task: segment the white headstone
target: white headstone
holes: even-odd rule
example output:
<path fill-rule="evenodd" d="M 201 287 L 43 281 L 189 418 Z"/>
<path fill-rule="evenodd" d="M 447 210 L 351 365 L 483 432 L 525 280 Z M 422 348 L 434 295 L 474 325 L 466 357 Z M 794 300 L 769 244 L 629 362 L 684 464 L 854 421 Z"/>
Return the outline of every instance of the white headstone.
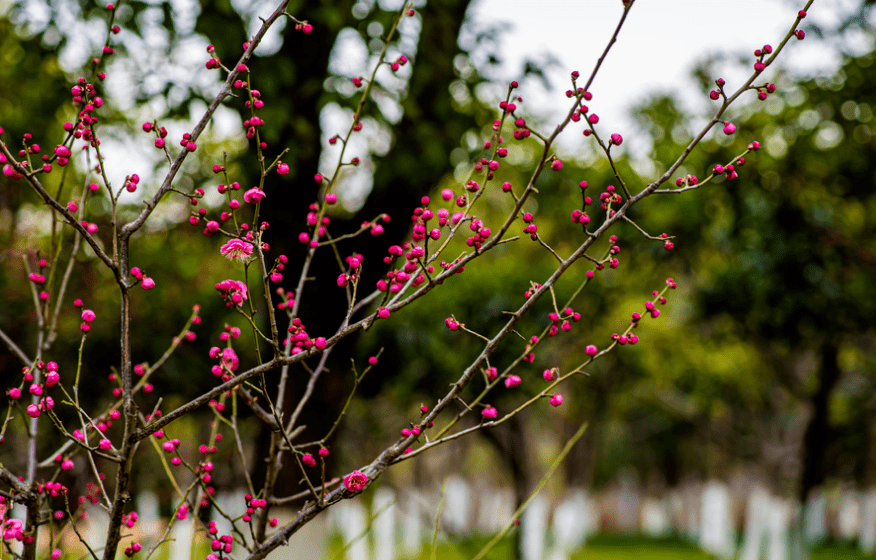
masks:
<path fill-rule="evenodd" d="M 422 551 L 423 535 L 423 522 L 422 518 L 423 512 L 420 502 L 421 498 L 417 492 L 410 492 L 405 494 L 402 512 L 403 519 L 401 525 L 401 535 L 402 549 L 405 556 L 412 557 L 418 557 Z"/>
<path fill-rule="evenodd" d="M 580 499 L 583 506 L 584 516 L 583 524 L 584 528 L 584 538 L 588 539 L 598 533 L 600 529 L 601 515 L 601 506 L 597 499 L 591 495 L 585 490 L 582 489 L 576 492 L 577 499 Z"/>
<path fill-rule="evenodd" d="M 641 526 L 644 533 L 649 536 L 657 538 L 666 536 L 670 531 L 670 523 L 666 505 L 664 501 L 653 498 L 647 498 L 642 502 L 641 521 Z"/>
<path fill-rule="evenodd" d="M 298 530 L 287 544 L 274 549 L 267 557 L 268 560 L 312 560 L 331 557 L 328 553 L 329 528 L 332 509 L 326 514 L 316 516 Z M 271 514 L 278 519 L 278 529 L 295 520 L 297 512 L 289 508 L 277 507 L 271 509 Z M 267 534 L 271 535 L 271 528 Z M 200 560 L 199 557 L 192 560 Z M 236 550 L 239 545 L 235 545 Z"/>
<path fill-rule="evenodd" d="M 789 504 L 786 501 L 776 497 L 773 497 L 767 513 L 768 533 L 768 560 L 789 560 L 790 556 L 789 525 L 791 509 Z"/>
<path fill-rule="evenodd" d="M 479 500 L 476 526 L 478 531 L 489 534 L 493 534 L 501 530 L 511 519 L 515 510 L 514 503 L 514 495 L 512 491 L 507 489 L 501 489 L 487 488 L 484 492 L 479 493 L 478 500 Z"/>
<path fill-rule="evenodd" d="M 162 524 L 160 516 L 159 504 L 156 496 L 153 491 L 145 490 L 139 493 L 136 500 L 138 517 L 138 523 L 145 538 L 158 538 L 162 529 Z"/>
<path fill-rule="evenodd" d="M 862 524 L 859 541 L 859 545 L 864 554 L 871 555 L 876 549 L 876 487 L 871 487 L 864 493 Z"/>
<path fill-rule="evenodd" d="M 547 499 L 538 494 L 529 504 L 521 516 L 520 523 L 522 556 L 523 560 L 542 560 L 544 555 L 548 508 Z"/>
<path fill-rule="evenodd" d="M 384 487 L 379 487 L 375 492 L 372 507 L 372 522 L 374 542 L 374 560 L 395 560 L 396 515 L 395 496 L 394 490 Z"/>
<path fill-rule="evenodd" d="M 622 532 L 631 533 L 638 531 L 640 497 L 638 484 L 634 478 L 629 476 L 625 476 L 620 479 L 620 487 L 618 495 L 618 523 L 619 527 Z"/>
<path fill-rule="evenodd" d="M 771 499 L 768 493 L 762 487 L 756 486 L 749 495 L 745 515 L 745 530 L 740 560 L 760 560 L 763 556 L 768 534 L 768 515 L 771 504 Z"/>
<path fill-rule="evenodd" d="M 192 547 L 194 536 L 194 523 L 191 515 L 189 515 L 183 520 L 176 519 L 170 533 L 170 538 L 173 539 L 170 552 L 170 560 L 190 560 L 192 557 Z"/>
<path fill-rule="evenodd" d="M 554 542 L 550 556 L 550 560 L 568 560 L 572 552 L 581 546 L 589 535 L 588 518 L 591 514 L 587 510 L 587 504 L 586 493 L 580 489 L 573 492 L 561 503 L 554 509 L 552 525 Z"/>
<path fill-rule="evenodd" d="M 690 540 L 694 542 L 698 542 L 700 537 L 701 525 L 700 521 L 701 515 L 702 499 L 701 490 L 696 485 L 690 484 L 685 487 L 683 496 L 684 506 L 684 535 Z"/>
<path fill-rule="evenodd" d="M 366 512 L 360 500 L 345 500 L 335 506 L 336 513 L 335 522 L 341 534 L 348 560 L 369 560 L 368 540 L 367 535 L 363 535 L 366 529 Z"/>
<path fill-rule="evenodd" d="M 827 530 L 827 511 L 826 496 L 822 488 L 816 488 L 809 495 L 804 512 L 804 526 L 806 543 L 817 544 L 826 539 L 828 535 Z"/>
<path fill-rule="evenodd" d="M 861 504 L 859 494 L 856 490 L 848 490 L 843 493 L 838 513 L 839 534 L 841 538 L 848 540 L 852 540 L 859 536 L 861 522 Z"/>
<path fill-rule="evenodd" d="M 702 498 L 700 544 L 704 550 L 723 558 L 729 558 L 735 554 L 729 492 L 727 485 L 722 482 L 713 480 L 707 483 L 703 491 Z"/>
<path fill-rule="evenodd" d="M 107 512 L 101 508 L 97 507 L 92 507 L 87 510 L 88 514 L 87 521 L 84 530 L 80 529 L 84 534 L 85 540 L 93 550 L 97 548 L 102 548 L 106 541 L 109 524 L 109 518 Z"/>
<path fill-rule="evenodd" d="M 246 504 L 244 500 L 244 491 L 235 492 L 221 491 L 215 495 L 215 502 L 222 510 L 227 515 L 233 519 L 238 517 L 244 513 L 246 509 Z M 225 534 L 229 534 L 231 530 L 231 525 L 223 516 L 219 514 L 215 507 L 211 509 L 211 520 L 216 521 L 219 536 Z"/>
<path fill-rule="evenodd" d="M 470 528 L 469 523 L 469 514 L 471 498 L 471 491 L 464 479 L 454 475 L 447 480 L 445 491 L 445 498 L 444 511 L 442 520 L 444 525 L 451 534 L 463 534 L 468 532 Z"/>

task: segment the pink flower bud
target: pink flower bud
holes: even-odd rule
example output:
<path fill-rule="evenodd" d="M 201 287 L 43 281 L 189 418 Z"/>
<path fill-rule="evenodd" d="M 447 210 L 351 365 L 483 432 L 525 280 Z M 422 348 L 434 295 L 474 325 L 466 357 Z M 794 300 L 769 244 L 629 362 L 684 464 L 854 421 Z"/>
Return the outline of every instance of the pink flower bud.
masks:
<path fill-rule="evenodd" d="M 349 492 L 361 492 L 366 486 L 368 479 L 367 475 L 355 469 L 354 471 L 343 478 L 343 483 Z"/>

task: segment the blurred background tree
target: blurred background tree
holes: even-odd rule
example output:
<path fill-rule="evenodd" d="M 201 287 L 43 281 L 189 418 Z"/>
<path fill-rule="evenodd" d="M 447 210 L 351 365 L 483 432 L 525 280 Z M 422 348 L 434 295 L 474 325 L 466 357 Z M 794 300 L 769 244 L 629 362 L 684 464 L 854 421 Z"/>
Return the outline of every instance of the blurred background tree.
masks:
<path fill-rule="evenodd" d="M 737 468 L 756 470 L 780 492 L 802 499 L 827 480 L 876 483 L 873 301 L 876 217 L 872 74 L 874 54 L 846 59 L 836 76 L 797 83 L 789 76 L 777 78 L 778 92 L 743 109 L 736 135 L 703 144 L 680 171 L 704 178 L 715 163 L 726 163 L 753 138 L 764 148 L 748 157 L 736 180 L 717 179 L 699 191 L 647 201 L 631 215 L 646 231 L 677 236 L 671 253 L 626 225 L 617 230 L 621 268 L 600 271 L 574 308 L 584 319 L 540 353 L 524 376 L 524 385 L 537 386 L 545 368 L 568 370 L 582 362 L 585 343 L 604 347 L 669 275 L 680 286 L 660 319 L 644 321 L 638 346 L 620 348 L 563 390 L 565 404 L 555 411 L 545 403 L 520 422 L 508 423 L 484 436 L 508 472 L 486 468 L 489 450 L 464 466 L 514 485 L 518 499 L 527 494 L 542 465 L 530 464 L 532 448 L 543 461 L 583 415 L 591 423 L 566 466 L 566 485 L 606 486 L 625 471 L 650 487 L 671 488 L 686 479 L 723 478 Z M 409 214 L 425 194 L 434 198 L 479 157 L 496 111 L 477 91 L 484 80 L 468 59 L 473 45 L 459 44 L 469 0 L 446 0 L 423 5 L 392 48 L 412 61 L 396 75 L 381 78 L 364 117 L 366 138 L 360 168 L 350 171 L 349 205 L 334 210 L 332 232 L 337 236 L 384 212 L 392 217 L 380 242 L 355 247 L 364 253 L 366 287 L 381 277 L 383 250 L 407 235 Z M 489 268 L 473 267 L 450 281 L 452 297 L 427 299 L 338 348 L 303 422 L 314 430 L 337 410 L 353 386 L 347 363 L 383 351 L 379 371 L 363 384 L 352 415 L 331 458 L 350 468 L 387 441 L 464 368 L 479 345 L 478 340 L 441 328 L 448 313 L 483 334 L 551 269 L 553 256 L 525 237 L 499 249 Z M 298 263 L 306 206 L 320 195 L 313 174 L 326 171 L 329 138 L 348 125 L 356 92 L 349 80 L 373 57 L 390 16 L 378 2 L 350 1 L 312 6 L 292 1 L 289 13 L 305 12 L 318 31 L 306 36 L 287 26 L 249 66 L 264 100 L 268 150 L 291 149 L 284 160 L 293 170 L 284 178 L 270 177 L 265 220 L 288 233 L 271 244 Z M 261 4 L 207 0 L 199 5 L 131 2 L 119 9 L 121 54 L 108 71 L 107 89 L 118 91 L 115 117 L 105 124 L 107 138 L 142 149 L 139 125 L 159 115 L 183 132 L 189 118 L 215 91 L 217 75 L 202 72 L 207 36 L 226 65 L 233 62 L 256 21 Z M 189 395 L 209 377 L 207 351 L 226 322 L 245 328 L 227 316 L 211 285 L 231 270 L 204 258 L 217 249 L 187 223 L 188 202 L 172 203 L 161 225 L 136 242 L 140 267 L 153 271 L 160 288 L 136 301 L 137 360 L 155 361 L 178 332 L 195 302 L 203 305 L 197 341 L 184 344 L 155 379 L 158 394 Z M 71 119 L 69 61 L 88 61 L 74 44 L 101 42 L 83 29 L 99 24 L 95 10 L 64 0 L 53 0 L 42 15 L 30 1 L 3 6 L 0 19 L 0 121 L 10 139 L 32 131 L 48 147 L 62 139 L 61 123 Z M 36 198 L 17 184 L 0 177 L 0 286 L 6 302 L 0 309 L 0 328 L 27 336 L 32 326 L 20 254 L 37 261 L 27 241 L 46 231 L 34 218 Z M 567 216 L 582 204 L 578 181 L 587 180 L 595 191 L 613 182 L 610 168 L 579 139 L 581 158 L 541 177 L 539 198 L 528 207 L 556 251 L 566 254 L 584 238 Z M 651 181 L 681 151 L 698 116 L 684 114 L 675 98 L 653 97 L 637 111 L 640 131 L 654 142 L 650 162 L 621 160 L 619 169 L 635 185 Z M 116 302 L 100 288 L 111 281 L 98 265 L 73 278 L 71 297 L 83 297 L 98 313 L 87 363 L 94 374 L 108 375 L 118 361 L 114 331 Z M 248 148 L 215 125 L 202 153 L 227 153 L 232 180 L 249 181 L 259 173 Z M 344 310 L 333 302 L 334 285 L 308 285 L 307 297 L 323 304 L 303 311 L 308 330 L 324 336 Z M 534 145 L 515 144 L 498 177 L 520 186 L 534 162 Z M 214 188 L 218 181 L 206 159 L 189 165 L 183 186 Z M 501 192 L 488 192 L 478 209 L 488 226 L 508 205 Z M 540 332 L 553 308 L 545 301 L 518 328 L 527 337 Z M 507 341 L 490 361 L 500 369 L 522 353 L 523 341 Z M 61 337 L 49 358 L 71 365 L 77 341 Z M 474 35 L 495 61 L 495 29 L 485 28 Z M 98 225 L 108 229 L 108 202 L 99 196 L 92 203 Z M 558 302 L 571 296 L 586 268 L 557 287 Z M 495 397 L 494 406 L 507 411 L 520 399 L 512 389 Z M 9 353 L 0 353 L 0 371 L 7 375 L 20 367 Z M 334 262 L 317 260 L 313 275 L 332 277 Z M 82 189 L 81 169 L 65 179 L 65 189 Z M 240 123 L 239 106 L 229 102 L 231 130 Z M 79 322 L 71 314 L 61 328 L 74 333 Z M 421 479 L 419 465 L 397 476 Z M 200 433 L 195 422 L 175 429 Z M 700 76 L 715 76 L 714 68 L 703 67 Z M 256 423 L 243 428 L 255 438 Z M 75 257 L 89 264 L 89 251 Z M 146 320 L 160 310 L 162 321 Z"/>

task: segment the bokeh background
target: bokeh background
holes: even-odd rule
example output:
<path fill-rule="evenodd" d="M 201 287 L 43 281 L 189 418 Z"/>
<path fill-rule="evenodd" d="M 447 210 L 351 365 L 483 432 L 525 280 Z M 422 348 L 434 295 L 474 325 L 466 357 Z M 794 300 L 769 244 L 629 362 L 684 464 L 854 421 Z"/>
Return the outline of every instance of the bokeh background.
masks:
<path fill-rule="evenodd" d="M 669 253 L 625 223 L 616 229 L 622 266 L 600 273 L 573 307 L 585 317 L 569 334 L 561 334 L 522 375 L 534 386 L 547 366 L 567 370 L 580 363 L 584 344 L 605 345 L 668 275 L 679 283 L 661 317 L 639 328 L 640 344 L 613 352 L 563 389 L 563 407 L 536 407 L 512 421 L 393 470 L 382 485 L 437 489 L 448 474 L 512 491 L 517 503 L 528 495 L 565 441 L 585 419 L 590 426 L 545 492 L 555 501 L 580 486 L 595 494 L 633 487 L 639 496 L 661 498 L 684 486 L 718 479 L 736 488 L 766 487 L 773 495 L 805 504 L 816 491 L 864 490 L 876 485 L 876 238 L 876 143 L 874 139 L 874 22 L 869 2 L 816 3 L 804 24 L 807 40 L 789 44 L 789 60 L 767 74 L 778 90 L 762 103 L 750 97 L 729 113 L 740 129 L 732 138 L 712 133 L 676 174 L 705 176 L 713 164 L 730 160 L 753 139 L 762 143 L 733 181 L 718 179 L 697 192 L 647 200 L 632 215 L 644 230 L 677 236 Z M 398 74 L 380 72 L 361 136 L 348 152 L 363 161 L 340 185 L 341 202 L 332 215 L 336 235 L 384 212 L 392 216 L 384 237 L 348 246 L 364 255 L 366 286 L 379 279 L 385 247 L 408 236 L 408 217 L 421 198 L 458 185 L 477 160 L 509 79 L 521 81 L 522 112 L 543 131 L 553 130 L 571 69 L 587 75 L 621 11 L 620 2 L 523 4 L 438 0 L 416 3 L 417 17 L 406 19 L 390 52 L 412 59 Z M 504 246 L 432 295 L 370 331 L 343 341 L 305 414 L 310 439 L 320 438 L 354 386 L 348 363 L 383 351 L 378 367 L 365 378 L 333 444 L 330 467 L 345 473 L 373 457 L 448 386 L 479 351 L 480 342 L 442 327 L 450 314 L 480 333 L 494 332 L 503 312 L 519 304 L 530 282 L 546 279 L 555 261 L 549 253 L 526 239 Z M 603 132 L 624 134 L 619 167 L 634 191 L 662 174 L 709 115 L 708 92 L 719 75 L 731 81 L 751 65 L 751 50 L 780 39 L 800 6 L 787 2 L 760 2 L 737 10 L 727 3 L 674 3 L 657 11 L 639 5 L 592 91 Z M 396 5 L 374 1 L 292 2 L 287 10 L 316 28 L 309 36 L 279 24 L 249 67 L 265 102 L 263 138 L 275 153 L 288 147 L 289 176 L 268 178 L 263 218 L 271 223 L 271 250 L 299 263 L 306 207 L 319 194 L 312 178 L 337 156 L 327 140 L 348 124 L 358 94 L 349 81 L 373 62 Z M 216 92 L 219 76 L 203 68 L 209 43 L 227 65 L 239 56 L 242 44 L 272 7 L 260 1 L 123 2 L 116 17 L 123 29 L 107 71 L 104 151 L 113 180 L 137 172 L 147 193 L 165 167 L 139 126 L 157 118 L 174 139 L 188 129 Z M 239 272 L 218 257 L 218 241 L 189 226 L 187 199 L 170 199 L 145 232 L 133 240 L 133 261 L 157 281 L 157 290 L 136 296 L 134 321 L 135 361 L 152 363 L 162 355 L 197 303 L 202 309 L 196 340 L 182 344 L 153 381 L 167 411 L 214 383 L 207 352 L 227 324 L 247 330 L 241 318 L 228 314 L 212 285 Z M 44 147 L 56 145 L 73 113 L 68 89 L 106 36 L 103 5 L 63 0 L 12 2 L 0 1 L 0 121 L 7 143 L 30 131 Z M 46 250 L 48 222 L 37 198 L 24 185 L 1 178 L 0 183 L 0 327 L 28 348 L 34 337 L 31 302 L 22 262 Z M 595 190 L 615 182 L 606 163 L 574 126 L 557 147 L 565 167 L 540 177 L 538 198 L 529 207 L 553 248 L 565 255 L 582 240 L 567 215 L 580 204 L 578 181 L 587 180 Z M 85 372 L 93 380 L 92 407 L 111 400 L 105 380 L 118 364 L 117 304 L 112 280 L 85 249 L 69 297 L 83 297 L 99 318 L 87 342 Z M 227 101 L 176 182 L 183 192 L 199 186 L 214 194 L 217 181 L 210 170 L 223 153 L 233 179 L 247 185 L 259 176 L 253 151 L 241 134 L 242 105 Z M 309 332 L 328 335 L 343 315 L 334 259 L 317 260 L 302 315 Z M 498 180 L 524 184 L 539 152 L 535 143 L 515 144 Z M 71 304 L 50 357 L 68 370 L 75 367 L 78 321 Z M 206 434 L 205 414 L 175 423 L 171 431 L 200 441 Z M 509 202 L 498 191 L 484 198 L 483 220 L 497 224 Z M 264 448 L 269 435 L 242 413 L 249 454 Z M 108 244 L 109 202 L 97 196 L 88 211 Z M 148 457 L 138 465 L 140 483 L 170 493 Z M 16 384 L 20 365 L 6 350 L 0 352 L 0 379 Z M 519 331 L 533 334 L 543 328 L 550 305 L 543 301 Z M 560 301 L 572 294 L 585 269 L 557 288 Z M 218 473 L 218 485 L 232 486 L 240 474 L 234 466 Z M 508 411 L 522 398 L 507 391 L 492 403 Z M 492 360 L 506 364 L 522 349 L 509 343 Z M 125 197 L 122 216 L 133 216 L 142 194 Z M 607 513 L 598 522 L 607 531 L 619 529 L 619 522 Z M 243 363 L 254 363 L 251 344 L 237 346 Z M 296 266 L 290 266 L 283 286 L 292 290 Z M 81 165 L 68 183 L 81 189 Z M 283 479 L 290 493 L 299 489 L 292 475 Z M 745 504 L 733 510 L 740 532 Z M 220 197 L 207 195 L 205 205 L 218 209 Z M 304 384 L 292 383 L 290 398 L 301 393 Z M 3 459 L 18 440 L 12 432 Z"/>

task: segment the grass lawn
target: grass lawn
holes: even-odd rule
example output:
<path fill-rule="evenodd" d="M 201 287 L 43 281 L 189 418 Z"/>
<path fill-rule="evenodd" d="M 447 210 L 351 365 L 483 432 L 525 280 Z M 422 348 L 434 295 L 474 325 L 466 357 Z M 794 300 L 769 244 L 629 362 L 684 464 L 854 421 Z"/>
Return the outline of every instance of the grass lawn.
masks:
<path fill-rule="evenodd" d="M 589 540 L 585 547 L 572 555 L 572 560 L 711 560 L 716 557 L 704 552 L 689 542 L 677 537 L 656 539 L 642 536 L 600 535 Z M 439 545 L 436 556 L 437 560 L 471 560 L 489 540 L 486 538 L 474 538 L 456 542 L 446 542 Z M 831 543 L 819 546 L 812 552 L 812 560 L 856 560 L 876 557 L 863 555 L 855 546 Z M 513 541 L 507 537 L 488 554 L 488 560 L 504 560 L 512 558 L 511 549 Z M 431 552 L 427 546 L 418 560 L 431 560 Z M 336 555 L 331 557 L 340 560 L 344 558 L 339 549 L 332 548 Z"/>

